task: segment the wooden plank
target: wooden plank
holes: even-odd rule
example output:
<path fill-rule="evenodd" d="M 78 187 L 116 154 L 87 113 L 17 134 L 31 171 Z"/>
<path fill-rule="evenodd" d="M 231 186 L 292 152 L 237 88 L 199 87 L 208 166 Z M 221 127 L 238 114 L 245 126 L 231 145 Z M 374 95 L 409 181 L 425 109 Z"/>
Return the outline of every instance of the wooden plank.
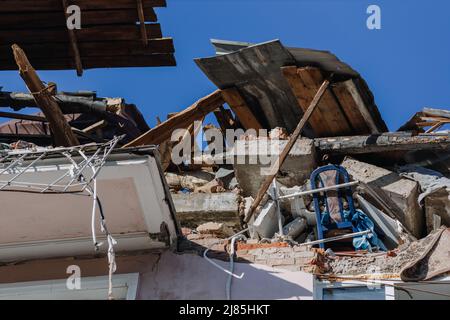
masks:
<path fill-rule="evenodd" d="M 83 72 L 83 68 L 79 50 L 77 42 L 77 37 L 74 30 L 72 29 L 67 28 L 68 36 L 69 34 L 70 45 L 73 56 L 76 69 L 77 73 L 78 76 L 82 76 Z M 70 15 L 67 12 L 68 4 L 67 0 L 62 0 L 63 8 L 66 19 L 69 19 Z"/>
<path fill-rule="evenodd" d="M 17 0 L 1 0 L 0 13 L 9 12 L 36 12 L 43 11 L 50 12 L 54 11 L 61 12 L 62 6 L 59 0 L 21 0 L 19 5 Z M 98 0 L 74 0 L 70 3 L 80 6 L 81 11 L 88 10 L 99 10 L 122 9 L 136 9 L 136 4 L 135 0 L 116 0 L 112 1 Z M 161 7 L 166 7 L 166 0 L 143 0 L 143 4 L 144 8 Z"/>
<path fill-rule="evenodd" d="M 59 10 L 59 12 L 29 12 L 7 13 L 0 13 L 0 29 L 2 30 L 40 28 L 51 28 L 55 27 L 66 28 L 66 20 Z M 99 25 L 128 24 L 135 24 L 139 19 L 138 15 L 135 8 L 128 9 L 92 11 L 81 10 L 81 17 L 82 27 L 87 27 Z M 144 9 L 144 20 L 147 22 L 157 22 L 157 16 L 152 8 Z"/>
<path fill-rule="evenodd" d="M 345 82 L 344 85 L 352 97 L 366 123 L 370 130 L 370 133 L 374 134 L 378 134 L 381 133 L 378 126 L 377 125 L 374 120 L 373 116 L 366 105 L 363 99 L 359 93 L 359 91 L 356 87 L 355 83 L 351 80 Z"/>
<path fill-rule="evenodd" d="M 438 123 L 433 125 L 432 127 L 425 131 L 425 133 L 431 133 L 435 131 L 441 127 L 445 124 L 447 123 L 445 122 L 440 122 Z"/>
<path fill-rule="evenodd" d="M 146 29 L 145 18 L 142 0 L 136 0 L 137 2 L 137 9 L 139 20 L 139 25 L 141 30 L 141 34 L 142 40 L 144 47 L 146 47 L 148 42 L 147 33 Z"/>
<path fill-rule="evenodd" d="M 100 25 L 102 26 L 87 27 L 77 30 L 77 39 L 79 43 L 84 42 L 91 42 L 96 41 L 100 42 L 105 41 L 118 41 L 141 40 L 141 34 L 140 27 L 136 25 Z M 58 42 L 68 43 L 69 39 L 67 36 L 67 28 L 47 28 L 28 30 L 11 29 L 9 30 L 0 30 L 0 43 L 5 44 L 9 44 L 18 43 L 22 45 L 27 43 Z M 147 37 L 150 39 L 161 38 L 162 34 L 160 24 L 156 23 L 157 24 L 146 24 Z"/>
<path fill-rule="evenodd" d="M 251 110 L 242 97 L 236 87 L 222 90 L 222 94 L 225 101 L 230 107 L 245 129 L 253 129 L 257 130 L 263 129 L 263 127 L 254 115 Z"/>
<path fill-rule="evenodd" d="M 215 109 L 214 114 L 219 125 L 223 133 L 225 134 L 227 129 L 236 129 L 235 124 L 236 124 L 231 113 L 229 109 L 225 109 L 222 105 L 216 111 Z"/>
<path fill-rule="evenodd" d="M 281 70 L 291 89 L 298 102 L 299 107 L 305 112 L 307 107 L 312 99 L 311 95 L 312 91 L 307 85 L 301 75 L 296 66 L 289 66 L 287 67 L 282 67 Z M 327 121 L 322 119 L 322 113 L 320 109 L 320 104 L 317 108 L 316 112 L 312 114 L 309 120 L 309 124 L 313 129 L 315 134 L 319 136 L 326 134 L 332 131 L 332 128 L 329 126 Z"/>
<path fill-rule="evenodd" d="M 331 88 L 343 109 L 354 130 L 353 133 L 356 134 L 367 134 L 372 133 L 364 118 L 360 111 L 360 108 L 355 100 L 349 91 L 345 83 L 339 82 L 341 83 L 335 83 Z M 347 81 L 352 81 L 351 79 Z"/>
<path fill-rule="evenodd" d="M 99 129 L 101 129 L 107 126 L 107 124 L 108 124 L 106 120 L 102 120 L 100 121 L 95 123 L 90 126 L 87 127 L 81 130 L 85 133 L 90 133 Z"/>
<path fill-rule="evenodd" d="M 47 122 L 47 119 L 44 117 L 33 115 L 21 114 L 17 113 L 7 112 L 0 111 L 0 117 L 5 118 L 17 119 L 24 120 L 32 121 Z"/>
<path fill-rule="evenodd" d="M 139 40 L 127 41 L 101 42 L 87 42 L 77 43 L 82 57 L 109 56 L 122 56 L 145 55 L 151 55 L 160 53 L 171 53 L 175 52 L 172 38 L 163 38 L 161 39 L 149 39 L 147 47 L 144 48 Z M 37 43 L 35 44 L 25 44 L 21 46 L 24 51 L 27 52 L 29 59 L 33 61 L 37 58 L 57 58 L 72 57 L 73 55 L 68 44 L 66 43 Z M 10 46 L 4 45 L 0 45 L 0 57 L 4 58 L 10 56 L 13 61 Z"/>
<path fill-rule="evenodd" d="M 116 56 L 94 57 L 89 57 L 83 58 L 83 65 L 84 69 L 99 68 L 134 67 L 145 67 L 168 66 L 172 66 L 176 65 L 175 59 L 172 54 L 154 54 L 156 55 L 140 56 Z M 43 70 L 59 70 L 74 69 L 75 67 L 73 60 L 68 57 L 67 58 L 41 59 L 34 59 L 33 63 L 36 69 Z M 17 70 L 17 67 L 9 60 L 0 60 L 0 70 Z"/>
<path fill-rule="evenodd" d="M 423 112 L 426 116 L 427 115 L 435 117 L 440 117 L 450 119 L 450 111 L 448 110 L 440 109 L 428 108 L 424 108 Z"/>
<path fill-rule="evenodd" d="M 320 152 L 324 153 L 342 155 L 355 154 L 382 153 L 398 151 L 429 150 L 433 150 L 450 151 L 450 136 L 424 135 L 411 136 L 413 135 L 403 135 L 388 133 L 384 134 L 357 136 L 338 137 L 326 138 L 317 138 L 314 140 L 317 148 Z"/>
<path fill-rule="evenodd" d="M 171 137 L 173 131 L 180 128 L 186 128 L 195 121 L 199 120 L 220 106 L 223 105 L 224 101 L 220 90 L 216 90 L 216 91 L 198 101 L 186 109 L 178 113 L 174 116 L 162 123 L 158 125 L 133 141 L 123 147 L 129 147 L 154 144 L 156 145 L 167 140 Z"/>
<path fill-rule="evenodd" d="M 20 74 L 35 99 L 37 104 L 43 112 L 49 123 L 56 146 L 64 146 L 66 147 L 78 145 L 79 141 L 75 136 L 65 118 L 56 100 L 46 92 L 47 89 L 42 82 L 27 58 L 25 54 L 19 46 L 13 45 L 12 47 L 15 59 L 19 68 Z"/>
<path fill-rule="evenodd" d="M 289 153 L 297 140 L 300 136 L 303 129 L 308 122 L 311 116 L 317 108 L 329 85 L 330 84 L 328 80 L 325 80 L 319 88 L 309 106 L 288 141 L 284 148 L 275 162 L 271 167 L 270 172 L 271 174 L 267 176 L 260 188 L 256 196 L 254 201 L 251 206 L 248 214 L 244 221 L 248 223 L 264 196 L 276 175 L 283 164 Z"/>

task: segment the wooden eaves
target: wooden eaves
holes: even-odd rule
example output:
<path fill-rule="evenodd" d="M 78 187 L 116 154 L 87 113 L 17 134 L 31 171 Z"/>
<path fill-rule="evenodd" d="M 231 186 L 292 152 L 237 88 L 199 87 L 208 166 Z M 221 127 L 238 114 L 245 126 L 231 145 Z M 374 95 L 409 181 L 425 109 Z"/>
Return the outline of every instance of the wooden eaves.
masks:
<path fill-rule="evenodd" d="M 166 6 L 165 0 L 117 0 L 113 1 L 99 0 L 20 0 L 3 0 L 0 7 L 0 70 L 15 70 L 16 66 L 9 47 L 16 42 L 26 53 L 36 70 L 53 70 L 76 69 L 79 76 L 85 69 L 98 68 L 176 66 L 174 55 L 174 48 L 172 39 L 163 37 L 160 24 L 156 23 L 157 17 L 153 8 Z M 81 12 L 81 29 L 69 30 L 67 26 L 67 15 L 66 8 L 71 5 L 79 5 Z"/>

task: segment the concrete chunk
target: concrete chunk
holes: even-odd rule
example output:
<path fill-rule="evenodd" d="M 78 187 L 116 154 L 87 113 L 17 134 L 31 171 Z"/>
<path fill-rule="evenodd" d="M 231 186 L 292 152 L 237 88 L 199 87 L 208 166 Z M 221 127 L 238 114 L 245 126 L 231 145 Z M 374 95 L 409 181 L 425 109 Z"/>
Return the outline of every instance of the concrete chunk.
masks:
<path fill-rule="evenodd" d="M 424 235 L 425 219 L 424 212 L 418 203 L 419 191 L 419 187 L 417 182 L 401 177 L 396 173 L 380 167 L 355 160 L 347 157 L 342 164 L 354 180 L 358 180 L 368 185 L 377 192 L 380 197 L 387 203 L 400 221 L 414 236 L 419 238 Z"/>
<path fill-rule="evenodd" d="M 300 218 L 296 218 L 296 219 L 289 223 L 283 227 L 283 233 L 285 236 L 289 236 L 293 238 L 294 239 L 296 238 L 306 230 L 307 226 L 307 224 L 306 219 Z"/>
<path fill-rule="evenodd" d="M 202 224 L 198 228 L 197 226 L 197 231 L 201 234 L 210 234 L 224 238 L 232 236 L 234 234 L 233 230 L 224 224 L 222 223 L 210 222 Z"/>
<path fill-rule="evenodd" d="M 215 193 L 211 194 L 201 193 L 179 194 L 172 194 L 173 203 L 174 203 L 178 219 L 182 225 L 201 224 L 209 221 L 218 222 L 225 222 L 235 224 L 239 224 L 239 216 L 238 212 L 239 208 L 239 197 L 237 194 L 230 192 L 226 192 L 222 193 Z"/>
<path fill-rule="evenodd" d="M 450 228 L 450 188 L 443 188 L 437 191 L 436 191 L 429 195 L 425 199 L 425 208 L 427 224 L 427 231 L 432 231 L 438 228 L 443 224 Z"/>
<path fill-rule="evenodd" d="M 278 223 L 276 206 L 275 201 L 269 200 L 263 207 L 260 213 L 256 219 L 253 223 L 253 229 L 257 234 L 260 238 L 272 238 L 278 230 Z"/>
<path fill-rule="evenodd" d="M 235 175 L 238 182 L 244 193 L 244 196 L 251 196 L 255 197 L 265 177 L 261 172 L 262 168 L 270 169 L 270 163 L 273 163 L 285 146 L 287 142 L 286 140 L 267 140 L 267 148 L 261 145 L 260 139 L 250 141 L 239 141 L 245 145 L 242 148 L 243 152 L 236 146 L 233 152 Z M 303 185 L 305 181 L 316 166 L 316 154 L 313 140 L 303 138 L 297 140 L 287 158 L 283 164 L 277 179 L 279 182 L 288 187 L 292 187 L 298 185 Z M 264 159 L 265 154 L 269 160 Z M 273 161 L 269 163 L 271 158 Z"/>

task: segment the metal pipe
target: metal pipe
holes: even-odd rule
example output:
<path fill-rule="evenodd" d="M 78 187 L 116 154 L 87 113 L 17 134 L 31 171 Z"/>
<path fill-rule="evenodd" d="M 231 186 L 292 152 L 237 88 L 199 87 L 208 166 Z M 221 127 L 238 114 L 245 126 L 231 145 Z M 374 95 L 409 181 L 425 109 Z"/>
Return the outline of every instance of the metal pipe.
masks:
<path fill-rule="evenodd" d="M 363 235 L 367 234 L 371 234 L 373 232 L 370 230 L 367 230 L 363 231 L 350 234 L 348 234 L 332 237 L 314 241 L 309 242 L 305 243 L 299 244 L 299 246 L 313 245 L 317 244 L 330 242 L 348 238 L 352 238 Z"/>
<path fill-rule="evenodd" d="M 12 180 L 13 181 L 24 173 L 30 168 L 37 162 L 41 160 L 45 155 L 46 157 L 46 153 L 44 153 L 42 154 L 28 165 L 28 166 L 14 176 L 8 181 L 3 185 L 0 188 L 0 190 L 2 190 L 6 187 L 11 184 Z"/>
<path fill-rule="evenodd" d="M 312 190 L 309 190 L 292 194 L 281 196 L 277 199 L 284 199 L 311 194 L 322 192 L 322 191 L 335 190 L 347 187 L 356 185 L 360 183 L 359 181 L 354 181 L 346 183 L 340 184 L 339 184 L 332 186 L 325 187 Z"/>
<path fill-rule="evenodd" d="M 272 183 L 272 196 L 275 202 L 277 212 L 277 216 L 279 231 L 279 236 L 283 237 L 283 224 L 282 220 L 280 204 L 279 197 L 278 189 L 276 184 L 276 180 L 274 179 Z"/>

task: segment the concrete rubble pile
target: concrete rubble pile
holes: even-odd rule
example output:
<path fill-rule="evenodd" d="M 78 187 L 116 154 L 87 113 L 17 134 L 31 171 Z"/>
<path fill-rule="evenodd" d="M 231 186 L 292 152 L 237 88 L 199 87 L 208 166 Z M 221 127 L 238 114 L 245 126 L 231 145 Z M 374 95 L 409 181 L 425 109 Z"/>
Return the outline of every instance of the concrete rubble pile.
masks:
<path fill-rule="evenodd" d="M 170 166 L 165 175 L 170 187 L 185 239 L 180 246 L 181 251 L 203 253 L 206 247 L 211 249 L 209 256 L 227 261 L 230 257 L 232 235 L 245 229 L 245 238 L 238 239 L 234 254 L 237 261 L 266 264 L 275 267 L 325 274 L 364 274 L 363 269 L 385 264 L 385 257 L 394 267 L 381 271 L 393 277 L 417 257 L 408 254 L 409 250 L 432 235 L 450 226 L 450 136 L 448 130 L 436 131 L 450 121 L 450 111 L 426 108 L 396 132 L 389 132 L 375 104 L 373 96 L 361 76 L 329 53 L 321 52 L 323 61 L 314 63 L 314 50 L 286 49 L 277 41 L 256 45 L 233 44 L 218 42 L 213 44 L 221 49 L 221 54 L 215 57 L 196 60 L 203 72 L 222 90 L 224 99 L 230 109 L 219 108 L 214 111 L 223 132 L 230 128 L 255 129 L 268 129 L 267 136 L 245 132 L 232 141 L 227 141 L 228 150 L 214 159 L 232 159 L 231 164 Z M 317 218 L 310 178 L 312 171 L 327 165 L 339 166 L 347 171 L 352 182 L 351 193 L 356 211 L 373 224 L 373 229 L 362 238 L 376 237 L 382 245 L 363 250 L 352 245 L 352 236 L 340 238 L 347 233 L 339 230 L 327 236 L 339 238 L 326 243 L 327 251 L 318 247 L 322 241 L 318 236 Z M 267 178 L 262 172 L 272 165 L 261 161 L 259 143 L 263 140 L 271 158 L 279 159 L 291 139 L 295 139 L 271 184 L 261 196 L 261 187 Z M 291 120 L 299 122 L 306 111 L 321 83 L 331 72 L 335 72 L 332 84 L 323 94 L 299 138 L 293 138 L 295 128 Z M 243 67 L 239 72 L 234 65 L 251 56 L 253 64 L 260 63 L 257 69 Z M 356 272 L 346 260 L 358 265 L 361 258 L 367 264 Z M 221 120 L 232 111 L 234 115 L 226 126 Z M 349 127 L 337 122 L 343 114 Z M 262 197 L 252 215 L 252 207 L 258 197 Z M 450 260 L 446 256 L 440 264 L 450 266 Z M 289 112 L 289 104 L 293 104 L 299 109 Z M 274 79 L 278 79 L 277 88 L 270 87 Z M 293 67 L 286 67 L 285 59 L 292 62 Z M 258 74 L 263 80 L 254 81 L 254 74 Z M 395 260 L 393 256 L 402 257 L 403 261 Z M 273 58 L 262 61 L 267 55 Z M 246 161 L 238 161 L 241 156 Z"/>

